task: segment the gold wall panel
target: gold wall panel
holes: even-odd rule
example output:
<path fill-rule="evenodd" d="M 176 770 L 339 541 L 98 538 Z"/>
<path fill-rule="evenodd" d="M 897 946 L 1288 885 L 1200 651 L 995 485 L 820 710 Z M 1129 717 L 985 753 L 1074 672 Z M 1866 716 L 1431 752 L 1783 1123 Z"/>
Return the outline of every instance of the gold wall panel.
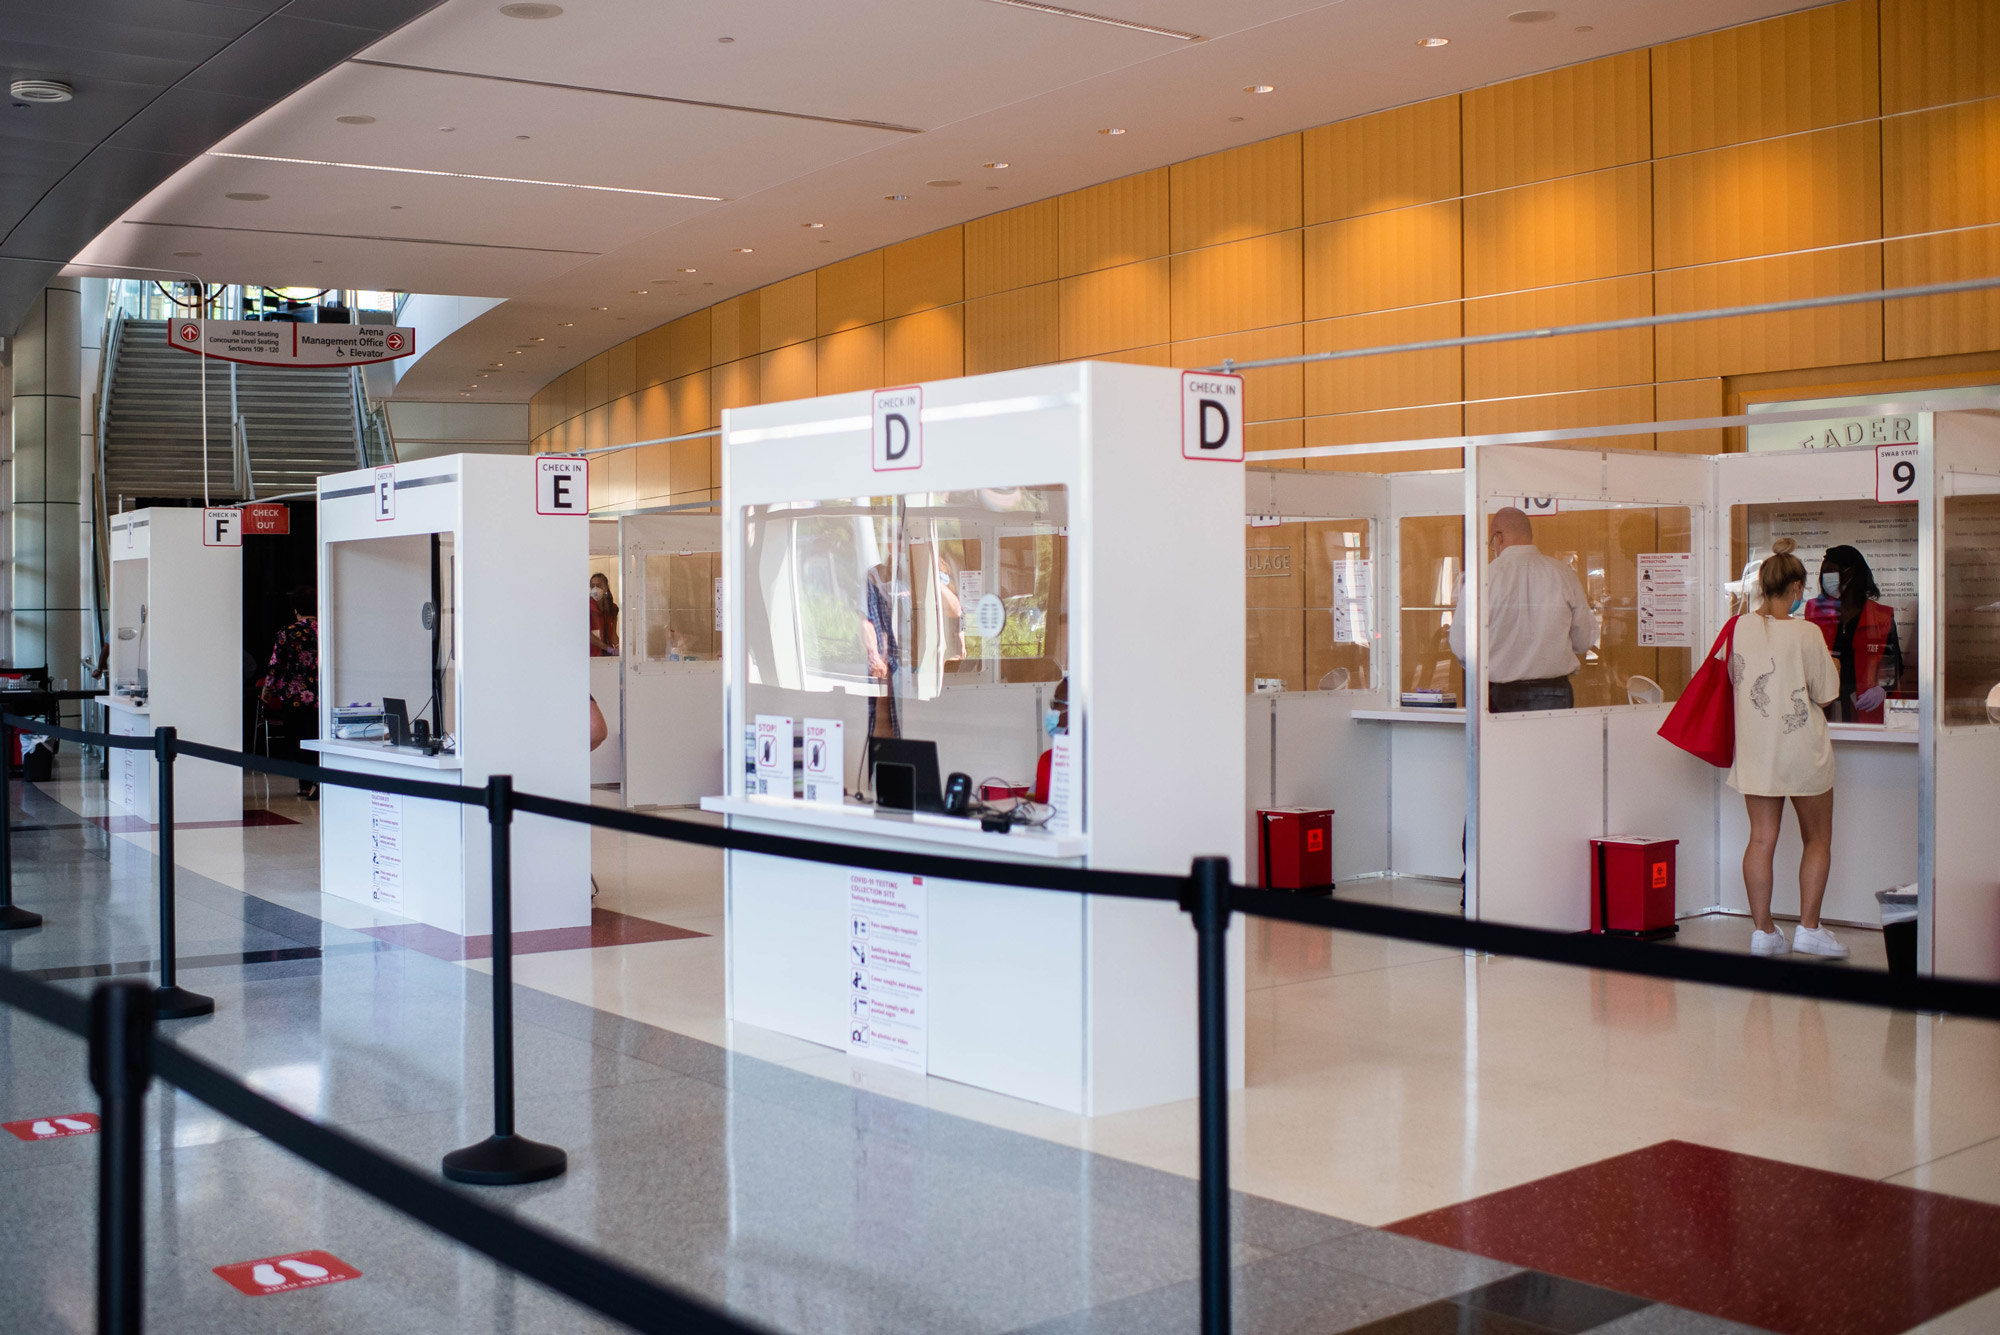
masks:
<path fill-rule="evenodd" d="M 663 383 L 672 376 L 668 346 L 668 325 L 663 324 L 636 337 L 632 342 L 635 352 L 635 379 L 637 387 L 644 388 Z"/>
<path fill-rule="evenodd" d="M 604 502 L 599 502 L 596 497 L 597 487 L 591 487 L 592 504 L 604 504 L 614 507 L 630 505 L 635 498 L 635 481 L 636 461 L 633 456 L 635 452 L 627 451 L 604 458 L 601 474 L 604 480 Z M 593 480 L 599 474 L 593 469 Z"/>
<path fill-rule="evenodd" d="M 670 425 L 667 434 L 679 435 L 710 429 L 718 424 L 712 389 L 712 374 L 708 369 L 667 382 Z"/>
<path fill-rule="evenodd" d="M 1164 256 L 1169 250 L 1168 204 L 1169 172 L 1164 167 L 1066 194 L 1059 198 L 1059 271 L 1063 277 Z"/>
<path fill-rule="evenodd" d="M 1303 326 L 1289 325 L 1170 345 L 1156 364 L 1195 368 L 1217 366 L 1225 360 L 1246 361 L 1297 355 L 1303 352 Z M 1305 412 L 1303 365 L 1248 370 L 1244 375 L 1245 420 L 1254 423 L 1302 417 Z"/>
<path fill-rule="evenodd" d="M 1052 198 L 964 223 L 964 293 L 968 300 L 1054 280 L 1057 276 L 1058 201 Z"/>
<path fill-rule="evenodd" d="M 1059 340 L 1057 284 L 1048 282 L 966 302 L 963 308 L 965 332 L 965 374 L 974 375 L 1057 361 Z"/>
<path fill-rule="evenodd" d="M 1881 0 L 1881 57 L 1884 113 L 1894 113 L 2000 94 L 2000 8 L 1990 0 Z"/>
<path fill-rule="evenodd" d="M 1462 411 L 1454 405 L 1310 417 L 1305 420 L 1305 444 L 1307 448 L 1448 437 L 1463 435 Z M 1307 470 L 1376 473 L 1421 471 L 1462 468 L 1462 448 L 1433 447 L 1425 449 L 1304 460 Z"/>
<path fill-rule="evenodd" d="M 764 352 L 811 340 L 816 332 L 816 273 L 810 271 L 759 289 L 759 348 Z"/>
<path fill-rule="evenodd" d="M 712 331 L 710 364 L 716 366 L 754 356 L 760 351 L 759 330 L 759 293 L 753 290 L 712 307 Z"/>
<path fill-rule="evenodd" d="M 889 247 L 883 250 L 883 316 L 895 317 L 959 302 L 964 296 L 963 228 L 950 227 Z"/>
<path fill-rule="evenodd" d="M 1452 201 L 1308 226 L 1304 231 L 1304 316 L 1307 320 L 1454 300 L 1461 296 L 1462 243 L 1459 202 Z"/>
<path fill-rule="evenodd" d="M 1060 324 L 1058 358 L 1067 361 L 1166 342 L 1170 337 L 1168 260 L 1162 258 L 1096 271 L 1061 280 L 1059 287 Z"/>
<path fill-rule="evenodd" d="M 2000 221 L 2000 97 L 1970 104 L 1924 111 L 1888 119 L 1882 125 L 1882 189 L 1884 234 L 1889 236 Z"/>
<path fill-rule="evenodd" d="M 667 446 L 649 446 L 632 451 L 634 462 L 634 499 L 641 503 L 656 503 L 672 494 L 672 449 Z"/>
<path fill-rule="evenodd" d="M 635 394 L 636 414 L 631 440 L 656 439 L 673 433 L 670 421 L 669 391 L 665 382 L 647 387 Z"/>
<path fill-rule="evenodd" d="M 881 324 L 873 324 L 828 335 L 817 341 L 816 393 L 822 395 L 843 393 L 880 387 L 883 383 L 883 337 Z"/>
<path fill-rule="evenodd" d="M 1655 167 L 1655 250 L 1657 267 L 1665 269 L 1880 237 L 1882 216 L 1881 138 L 1873 122 L 1720 149 L 1661 161 Z"/>
<path fill-rule="evenodd" d="M 1169 245 L 1175 253 L 1298 228 L 1302 219 L 1302 164 L 1301 135 L 1290 134 L 1175 164 L 1169 170 Z"/>
<path fill-rule="evenodd" d="M 883 385 L 905 385 L 964 375 L 964 346 L 963 307 L 951 304 L 890 320 L 884 324 Z"/>
<path fill-rule="evenodd" d="M 712 338 L 711 310 L 703 309 L 669 322 L 667 326 L 667 366 L 670 377 L 680 377 L 705 369 L 710 365 Z"/>
<path fill-rule="evenodd" d="M 760 360 L 754 356 L 716 366 L 713 371 L 714 392 L 718 417 L 722 410 L 755 405 L 764 401 L 761 391 L 759 372 Z"/>
<path fill-rule="evenodd" d="M 1172 338 L 1177 341 L 1300 321 L 1302 314 L 1302 262 L 1301 233 L 1295 230 L 1240 241 L 1173 256 L 1170 261 Z"/>
<path fill-rule="evenodd" d="M 1303 222 L 1313 224 L 1457 197 L 1461 193 L 1460 97 L 1451 95 L 1311 129 L 1303 135 Z"/>
<path fill-rule="evenodd" d="M 600 353 L 585 364 L 585 400 L 579 407 L 585 411 L 599 407 L 607 402 L 609 396 L 608 353 Z"/>
<path fill-rule="evenodd" d="M 1305 412 L 1310 415 L 1344 414 L 1415 405 L 1455 404 L 1462 397 L 1461 382 L 1462 355 L 1457 347 L 1440 350 L 1359 357 L 1306 365 L 1304 375 Z M 1461 308 L 1456 303 L 1311 322 L 1304 326 L 1302 351 L 1309 353 L 1364 348 L 1455 337 L 1461 333 Z"/>
<path fill-rule="evenodd" d="M 884 312 L 884 278 L 883 251 L 875 250 L 818 269 L 816 279 L 816 331 L 821 336 L 880 322 Z"/>
<path fill-rule="evenodd" d="M 809 342 L 791 344 L 760 355 L 758 362 L 758 374 L 763 402 L 767 403 L 814 397 L 817 392 L 816 346 Z"/>
<path fill-rule="evenodd" d="M 1643 163 L 1475 196 L 1465 202 L 1464 290 L 1468 297 L 1647 272 L 1653 268 L 1651 167 Z"/>
<path fill-rule="evenodd" d="M 716 452 L 708 440 L 672 443 L 663 447 L 668 453 L 669 496 L 676 501 L 695 498 L 713 487 L 716 481 L 713 465 Z"/>
<path fill-rule="evenodd" d="M 1620 385 L 1650 384 L 1654 380 L 1652 328 L 1481 345 L 1465 348 L 1466 397 L 1470 400 Z M 1603 321 L 1652 314 L 1652 278 L 1646 274 L 1466 301 L 1465 333 L 1475 335 Z"/>
<path fill-rule="evenodd" d="M 1882 356 L 1882 305 L 1874 302 L 1803 311 L 1661 326 L 1655 331 L 1657 376 L 1664 381 L 1793 368 L 1879 361 Z M 1655 302 L 1661 314 L 1880 288 L 1881 246 L 1867 246 L 1674 270 L 1656 275 Z"/>
<path fill-rule="evenodd" d="M 1464 191 L 1474 193 L 1645 160 L 1650 156 L 1649 53 L 1639 50 L 1466 92 L 1462 97 L 1464 132 Z"/>
<path fill-rule="evenodd" d="M 1287 421 L 1246 422 L 1245 445 L 1246 453 L 1257 453 L 1300 448 L 1303 443 L 1303 421 L 1296 419 Z M 1271 467 L 1298 468 L 1299 461 L 1281 460 L 1265 465 Z"/>
<path fill-rule="evenodd" d="M 1876 0 L 1846 0 L 1765 21 L 1705 34 L 1652 49 L 1653 153 L 1662 157 L 1859 120 L 1879 114 L 1879 97 Z"/>
<path fill-rule="evenodd" d="M 608 418 L 607 430 L 609 444 L 622 444 L 640 439 L 637 433 L 637 396 L 633 394 L 612 400 L 606 407 Z"/>
<path fill-rule="evenodd" d="M 1725 415 L 1723 382 L 1719 377 L 1706 379 L 1662 382 L 1655 386 L 1655 418 L 1661 421 L 1682 420 Z M 1655 448 L 1662 451 L 1702 454 L 1722 453 L 1727 449 L 1725 431 L 1722 427 L 1676 432 L 1659 432 L 1655 438 Z"/>
<path fill-rule="evenodd" d="M 1130 349 L 1103 354 L 1095 360 L 1124 364 L 1158 366 L 1172 366 L 1177 364 L 1172 345 L 1162 344 L 1151 347 Z"/>
<path fill-rule="evenodd" d="M 1654 418 L 1654 387 L 1644 384 L 1465 405 L 1465 430 L 1468 435 L 1553 430 L 1575 427 L 1651 422 Z M 1583 449 L 1653 450 L 1654 438 L 1650 432 L 1547 443 L 1553 447 Z"/>
<path fill-rule="evenodd" d="M 1884 357 L 1900 359 L 1979 351 L 1993 348 L 2000 325 L 2000 288 L 1956 295 L 1884 302 Z M 1932 237 L 1884 243 L 1884 285 L 1896 287 L 2000 276 L 2000 227 L 1989 227 Z"/>
<path fill-rule="evenodd" d="M 638 388 L 635 366 L 636 345 L 634 340 L 627 340 L 607 350 L 607 394 L 609 399 L 615 400 L 631 394 Z"/>

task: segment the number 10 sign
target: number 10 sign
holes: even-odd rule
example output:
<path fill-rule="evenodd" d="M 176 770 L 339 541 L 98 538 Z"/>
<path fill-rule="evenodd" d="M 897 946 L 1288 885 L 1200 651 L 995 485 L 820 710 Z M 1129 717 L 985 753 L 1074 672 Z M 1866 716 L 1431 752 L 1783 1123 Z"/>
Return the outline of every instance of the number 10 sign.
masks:
<path fill-rule="evenodd" d="M 1893 444 L 1876 446 L 1876 500 L 1880 503 L 1915 503 L 1918 499 L 1917 488 L 1918 446 L 1914 444 Z"/>

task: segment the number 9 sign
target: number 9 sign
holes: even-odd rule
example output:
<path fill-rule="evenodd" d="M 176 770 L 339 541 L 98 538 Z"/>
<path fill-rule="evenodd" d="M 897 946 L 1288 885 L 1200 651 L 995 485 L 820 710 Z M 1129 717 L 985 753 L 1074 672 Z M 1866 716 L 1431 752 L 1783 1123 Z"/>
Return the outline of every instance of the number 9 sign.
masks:
<path fill-rule="evenodd" d="M 1918 499 L 1917 490 L 1918 446 L 1913 444 L 1879 445 L 1876 450 L 1876 500 L 1880 503 L 1915 503 Z"/>

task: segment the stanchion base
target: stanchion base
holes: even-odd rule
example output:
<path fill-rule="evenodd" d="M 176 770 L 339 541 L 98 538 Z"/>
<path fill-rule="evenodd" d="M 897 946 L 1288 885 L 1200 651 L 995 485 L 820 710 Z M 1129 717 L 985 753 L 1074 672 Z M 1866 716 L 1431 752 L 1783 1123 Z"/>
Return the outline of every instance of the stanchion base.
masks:
<path fill-rule="evenodd" d="M 25 929 L 39 927 L 43 922 L 42 915 L 10 905 L 0 908 L 0 931 Z"/>
<path fill-rule="evenodd" d="M 443 1160 L 442 1174 L 449 1180 L 474 1185 L 516 1185 L 549 1179 L 564 1174 L 567 1166 L 566 1152 L 560 1148 L 517 1136 L 494 1135 L 476 1144 L 448 1153 Z"/>
<path fill-rule="evenodd" d="M 213 998 L 176 986 L 155 988 L 152 994 L 156 1018 L 162 1019 L 177 1019 L 212 1014 L 216 1008 Z"/>

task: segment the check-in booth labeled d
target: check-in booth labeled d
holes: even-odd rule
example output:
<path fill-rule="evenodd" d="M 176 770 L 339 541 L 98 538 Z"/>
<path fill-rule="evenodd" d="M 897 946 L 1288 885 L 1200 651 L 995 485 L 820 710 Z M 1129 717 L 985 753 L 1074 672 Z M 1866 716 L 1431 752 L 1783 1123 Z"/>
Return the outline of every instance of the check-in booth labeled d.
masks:
<path fill-rule="evenodd" d="M 904 387 L 875 391 L 873 396 L 871 438 L 872 464 L 875 472 L 915 469 L 922 466 L 923 454 L 921 414 L 922 392 L 920 387 Z"/>
<path fill-rule="evenodd" d="M 1242 462 L 1244 458 L 1244 411 L 1243 378 L 1233 374 L 1186 372 L 1182 374 L 1182 441 L 1184 458 Z"/>

